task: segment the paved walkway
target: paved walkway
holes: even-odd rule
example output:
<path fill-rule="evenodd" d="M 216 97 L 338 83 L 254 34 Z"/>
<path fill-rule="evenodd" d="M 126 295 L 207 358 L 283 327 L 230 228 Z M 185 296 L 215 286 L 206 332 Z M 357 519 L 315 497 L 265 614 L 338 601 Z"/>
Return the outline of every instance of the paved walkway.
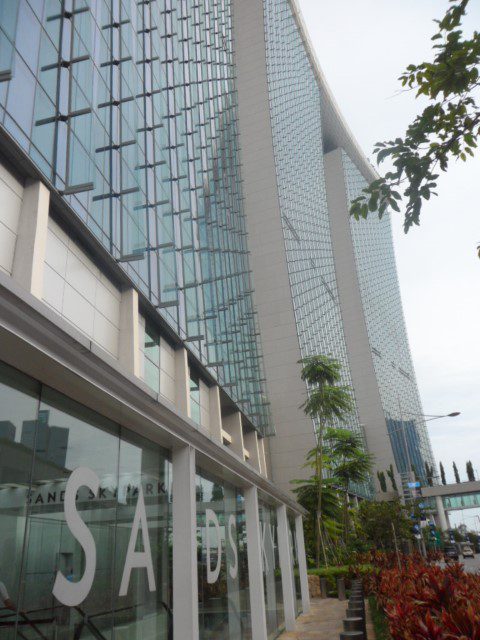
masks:
<path fill-rule="evenodd" d="M 347 602 L 338 600 L 333 598 L 325 599 L 313 599 L 311 602 L 311 608 L 310 613 L 300 616 L 297 620 L 295 632 L 285 632 L 280 636 L 278 640 L 339 640 L 339 633 L 343 631 L 343 621 L 346 611 Z M 369 612 L 367 610 L 367 632 L 368 640 L 375 640 L 375 638 L 370 620 Z"/>

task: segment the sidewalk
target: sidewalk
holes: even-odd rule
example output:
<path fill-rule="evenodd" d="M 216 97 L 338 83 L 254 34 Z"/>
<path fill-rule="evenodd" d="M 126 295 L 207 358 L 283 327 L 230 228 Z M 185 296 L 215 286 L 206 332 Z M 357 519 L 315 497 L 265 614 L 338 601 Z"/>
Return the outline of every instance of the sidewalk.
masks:
<path fill-rule="evenodd" d="M 284 632 L 277 640 L 339 640 L 339 635 L 343 630 L 343 621 L 346 611 L 347 601 L 340 601 L 334 598 L 328 598 L 326 599 L 312 599 L 311 604 L 311 609 L 309 614 L 299 616 L 296 625 L 296 630 L 293 632 Z M 367 607 L 367 632 L 368 640 L 375 640 L 373 629 L 371 623 L 370 614 Z"/>

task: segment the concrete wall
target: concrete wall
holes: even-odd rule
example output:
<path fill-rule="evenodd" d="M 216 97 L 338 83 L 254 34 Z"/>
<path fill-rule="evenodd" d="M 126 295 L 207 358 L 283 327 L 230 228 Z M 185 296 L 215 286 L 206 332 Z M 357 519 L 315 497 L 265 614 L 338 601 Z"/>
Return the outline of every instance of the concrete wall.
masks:
<path fill-rule="evenodd" d="M 368 448 L 374 457 L 376 470 L 384 471 L 392 464 L 396 468 L 387 429 L 373 363 L 361 298 L 349 221 L 349 214 L 342 160 L 341 149 L 337 149 L 325 154 L 325 172 L 328 209 L 329 213 L 337 284 L 348 358 L 360 421 L 363 426 Z"/>
<path fill-rule="evenodd" d="M 70 237 L 50 218 L 48 222 L 47 244 L 46 248 L 42 299 L 77 328 L 117 359 L 119 351 L 120 315 L 121 292 L 101 272 L 77 243 Z"/>
<path fill-rule="evenodd" d="M 247 215 L 248 246 L 251 252 L 250 263 L 253 272 L 254 298 L 258 315 L 268 392 L 276 435 L 268 440 L 273 481 L 284 490 L 291 490 L 290 479 L 308 474 L 303 468 L 306 451 L 315 445 L 312 421 L 306 418 L 299 406 L 306 398 L 306 388 L 300 377 L 300 351 L 289 281 L 278 197 L 271 130 L 265 54 L 263 3 L 259 0 L 234 0 L 233 5 L 239 115 L 239 129 L 245 204 Z"/>
<path fill-rule="evenodd" d="M 9 170 L 0 164 L 0 269 L 11 276 L 16 242 L 23 195 L 23 185 Z"/>

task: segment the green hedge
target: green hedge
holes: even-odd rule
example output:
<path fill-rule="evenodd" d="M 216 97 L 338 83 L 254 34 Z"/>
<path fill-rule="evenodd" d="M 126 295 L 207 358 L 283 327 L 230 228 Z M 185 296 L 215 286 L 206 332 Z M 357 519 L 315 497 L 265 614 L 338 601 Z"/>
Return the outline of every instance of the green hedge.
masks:
<path fill-rule="evenodd" d="M 374 565 L 367 564 L 363 565 L 349 565 L 341 566 L 323 567 L 311 569 L 308 570 L 308 574 L 327 578 L 327 585 L 328 595 L 335 596 L 337 595 L 337 586 L 336 581 L 338 577 L 344 577 L 346 582 L 346 587 L 349 588 L 349 580 L 354 576 L 358 576 L 370 574 L 375 570 L 373 566 Z"/>

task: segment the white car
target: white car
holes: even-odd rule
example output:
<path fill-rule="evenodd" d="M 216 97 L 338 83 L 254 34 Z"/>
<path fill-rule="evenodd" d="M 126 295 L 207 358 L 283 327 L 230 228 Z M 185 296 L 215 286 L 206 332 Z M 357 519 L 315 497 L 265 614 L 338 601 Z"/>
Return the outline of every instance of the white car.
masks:
<path fill-rule="evenodd" d="M 465 558 L 469 557 L 474 558 L 474 552 L 472 547 L 467 545 L 464 545 L 462 549 L 462 554 L 464 559 Z"/>

